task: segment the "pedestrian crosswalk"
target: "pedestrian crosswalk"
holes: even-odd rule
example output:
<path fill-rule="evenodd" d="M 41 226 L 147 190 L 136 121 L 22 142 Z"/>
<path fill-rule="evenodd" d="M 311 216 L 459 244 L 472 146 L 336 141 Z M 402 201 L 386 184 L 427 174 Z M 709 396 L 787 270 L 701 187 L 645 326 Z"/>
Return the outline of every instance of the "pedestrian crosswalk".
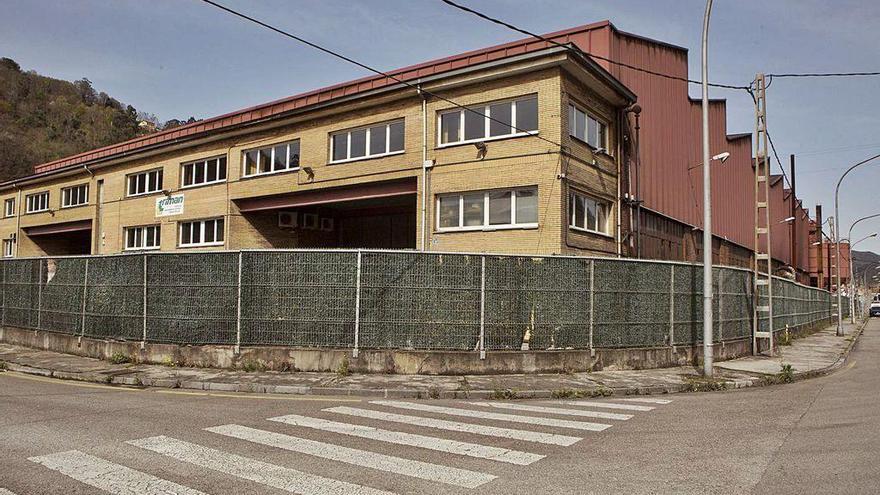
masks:
<path fill-rule="evenodd" d="M 185 439 L 162 435 L 128 440 L 124 443 L 139 456 L 155 456 L 218 476 L 293 493 L 320 495 L 365 494 L 372 495 L 393 493 L 398 488 L 397 479 L 426 486 L 477 489 L 511 472 L 504 465 L 525 469 L 552 456 L 558 449 L 565 448 L 672 402 L 668 399 L 632 397 L 611 400 L 562 400 L 535 402 L 462 401 L 444 403 L 398 400 L 371 400 L 356 407 L 336 406 L 305 414 L 282 414 L 243 424 L 232 423 L 209 426 Z M 31 461 L 71 479 L 110 494 L 163 494 L 196 495 L 210 491 L 202 478 L 166 480 L 167 473 L 133 465 L 128 460 L 119 465 L 110 458 L 73 450 L 31 457 Z M 315 464 L 308 459 L 348 468 L 315 471 Z M 271 449 L 273 457 L 256 459 L 252 449 Z M 16 495 L 10 491 L 0 487 L 0 495 Z"/>

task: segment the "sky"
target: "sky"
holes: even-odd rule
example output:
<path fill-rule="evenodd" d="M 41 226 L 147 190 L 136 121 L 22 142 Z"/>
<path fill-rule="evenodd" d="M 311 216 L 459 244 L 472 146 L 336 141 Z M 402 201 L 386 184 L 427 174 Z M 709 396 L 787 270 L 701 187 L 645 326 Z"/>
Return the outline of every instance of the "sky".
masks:
<path fill-rule="evenodd" d="M 160 119 L 204 118 L 366 75 L 366 71 L 223 12 L 199 0 L 0 0 L 0 56 L 14 58 L 23 68 L 66 80 L 89 78 L 95 88 Z M 758 73 L 879 71 L 880 63 L 880 2 L 869 0 L 715 0 L 710 31 L 709 80 L 746 86 Z M 217 0 L 227 5 L 377 68 L 387 70 L 519 38 L 519 34 L 433 0 Z M 826 216 L 833 212 L 834 187 L 845 168 L 880 152 L 880 76 L 842 79 L 775 79 L 768 91 L 768 127 L 785 166 L 791 153 L 797 155 L 797 193 L 812 214 L 816 203 L 823 205 Z M 694 0 L 458 0 L 464 4 L 535 32 L 544 33 L 608 18 L 620 29 L 678 45 L 690 49 L 690 78 L 699 80 L 700 40 L 704 1 Z M 840 203 L 844 234 L 855 219 L 880 212 L 880 159 L 854 170 L 842 183 Z M 710 97 L 728 98 L 728 133 L 752 132 L 754 121 L 752 101 L 745 92 L 713 88 Z M 860 223 L 853 232 L 854 240 L 880 230 L 880 217 Z M 863 241 L 857 248 L 880 252 L 880 237 Z M 691 95 L 699 98 L 699 86 L 691 85 Z"/>

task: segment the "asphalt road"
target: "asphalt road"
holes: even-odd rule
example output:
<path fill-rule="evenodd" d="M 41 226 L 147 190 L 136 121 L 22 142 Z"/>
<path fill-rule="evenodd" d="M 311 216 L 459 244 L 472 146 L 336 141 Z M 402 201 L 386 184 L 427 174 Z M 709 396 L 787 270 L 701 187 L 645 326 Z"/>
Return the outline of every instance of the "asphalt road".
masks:
<path fill-rule="evenodd" d="M 114 493 L 137 494 L 168 493 L 474 493 L 487 494 L 586 493 L 878 493 L 880 474 L 876 461 L 880 444 L 880 321 L 871 322 L 845 368 L 830 376 L 787 385 L 738 391 L 648 397 L 669 403 L 653 403 L 611 398 L 573 405 L 541 401 L 515 402 L 510 410 L 503 403 L 480 401 L 400 401 L 380 403 L 367 399 L 218 394 L 163 390 L 126 390 L 0 372 L 0 495 Z"/>

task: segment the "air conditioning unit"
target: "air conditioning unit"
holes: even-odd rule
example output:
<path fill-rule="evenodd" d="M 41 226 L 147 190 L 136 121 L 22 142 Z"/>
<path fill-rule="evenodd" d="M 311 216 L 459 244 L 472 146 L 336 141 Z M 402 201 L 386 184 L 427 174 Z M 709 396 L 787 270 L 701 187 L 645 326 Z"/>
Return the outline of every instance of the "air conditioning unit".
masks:
<path fill-rule="evenodd" d="M 319 218 L 318 214 L 307 213 L 302 215 L 302 228 L 309 230 L 317 230 L 319 227 Z"/>
<path fill-rule="evenodd" d="M 291 212 L 283 211 L 278 213 L 278 226 L 281 228 L 298 228 L 298 216 L 297 212 Z"/>

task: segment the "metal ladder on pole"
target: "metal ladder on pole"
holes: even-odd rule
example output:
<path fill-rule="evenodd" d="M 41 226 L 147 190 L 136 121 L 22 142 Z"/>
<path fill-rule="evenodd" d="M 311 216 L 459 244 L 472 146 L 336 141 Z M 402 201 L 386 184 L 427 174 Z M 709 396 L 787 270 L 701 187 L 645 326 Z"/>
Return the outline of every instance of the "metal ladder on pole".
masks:
<path fill-rule="evenodd" d="M 755 235 L 753 273 L 753 293 L 754 297 L 753 314 L 753 354 L 758 354 L 759 339 L 767 339 L 769 352 L 773 355 L 773 294 L 770 210 L 770 176 L 769 137 L 767 133 L 766 104 L 766 80 L 763 73 L 758 73 L 754 82 L 753 96 L 755 101 L 756 130 L 755 139 Z"/>

